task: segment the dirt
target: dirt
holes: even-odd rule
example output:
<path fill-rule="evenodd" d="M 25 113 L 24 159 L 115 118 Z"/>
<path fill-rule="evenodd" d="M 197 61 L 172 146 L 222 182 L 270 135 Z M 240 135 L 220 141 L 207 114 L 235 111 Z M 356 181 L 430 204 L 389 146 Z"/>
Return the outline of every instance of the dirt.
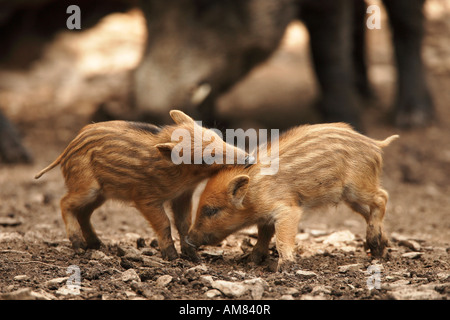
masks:
<path fill-rule="evenodd" d="M 47 49 L 46 54 L 27 71 L 0 71 L 0 103 L 5 112 L 18 126 L 35 158 L 33 165 L 0 166 L 0 297 L 18 299 L 101 299 L 105 300 L 146 299 L 158 300 L 199 299 L 225 300 L 248 299 L 407 299 L 441 300 L 450 298 L 450 81 L 450 9 L 443 1 L 429 0 L 425 9 L 428 17 L 424 53 L 429 82 L 439 119 L 429 127 L 406 131 L 387 125 L 384 117 L 391 105 L 395 91 L 395 72 L 393 68 L 388 25 L 384 19 L 381 30 L 369 32 L 370 74 L 378 99 L 375 107 L 367 109 L 364 119 L 368 136 L 381 139 L 396 133 L 402 137 L 385 150 L 383 184 L 390 196 L 385 221 L 385 229 L 391 241 L 388 260 L 373 260 L 364 249 L 365 222 L 343 206 L 306 213 L 299 226 L 297 263 L 290 272 L 276 273 L 272 270 L 277 258 L 275 244 L 271 244 L 270 259 L 260 266 L 250 264 L 245 258 L 256 241 L 254 228 L 231 235 L 219 246 L 202 248 L 199 252 L 202 261 L 196 263 L 180 258 L 170 262 L 162 259 L 151 228 L 135 209 L 116 202 L 108 202 L 94 213 L 92 222 L 104 244 L 102 249 L 76 253 L 71 249 L 60 214 L 59 199 L 64 195 L 64 183 L 59 171 L 55 169 L 39 180 L 33 180 L 34 174 L 53 160 L 83 125 L 89 122 L 100 102 L 108 100 L 109 106 L 123 111 L 124 96 L 129 89 L 128 74 L 140 57 L 144 34 L 140 12 L 113 15 L 93 29 L 74 35 L 69 32 L 62 33 Z M 221 112 L 229 117 L 240 111 L 236 126 L 280 128 L 295 122 L 315 121 L 311 104 L 318 93 L 310 65 L 304 28 L 297 24 L 292 28 L 281 48 L 268 63 L 258 68 L 220 100 Z M 116 37 L 107 36 L 113 29 Z M 130 29 L 135 37 L 130 40 Z"/>

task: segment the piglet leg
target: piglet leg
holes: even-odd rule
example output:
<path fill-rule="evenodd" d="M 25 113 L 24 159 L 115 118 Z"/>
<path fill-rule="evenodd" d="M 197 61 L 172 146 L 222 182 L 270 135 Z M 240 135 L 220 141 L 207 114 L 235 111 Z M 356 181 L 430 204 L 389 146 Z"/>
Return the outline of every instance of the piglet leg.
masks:
<path fill-rule="evenodd" d="M 277 210 L 275 217 L 276 220 L 275 225 L 276 245 L 279 255 L 277 271 L 283 271 L 288 270 L 291 265 L 295 262 L 295 237 L 298 231 L 298 224 L 302 214 L 302 209 L 299 207 L 282 207 Z"/>
<path fill-rule="evenodd" d="M 66 228 L 67 235 L 72 244 L 73 249 L 77 251 L 81 249 L 92 248 L 98 249 L 101 245 L 101 241 L 96 234 L 90 222 L 90 218 L 94 210 L 100 206 L 105 200 L 103 196 L 99 193 L 97 188 L 88 186 L 84 189 L 75 191 L 71 190 L 61 199 L 61 207 L 62 215 Z"/>
<path fill-rule="evenodd" d="M 373 256 L 376 257 L 386 257 L 387 253 L 386 248 L 388 245 L 388 240 L 385 235 L 383 231 L 383 221 L 386 208 L 386 204 L 388 200 L 388 196 L 387 192 L 380 188 L 373 198 L 373 202 L 370 206 L 370 216 L 367 225 L 366 236 L 367 244 L 370 249 Z"/>
<path fill-rule="evenodd" d="M 257 264 L 261 264 L 266 258 L 268 256 L 269 246 L 271 239 L 274 234 L 275 230 L 274 224 L 270 223 L 262 223 L 258 225 L 258 240 L 256 244 L 251 253 L 250 258 L 251 261 Z"/>
<path fill-rule="evenodd" d="M 157 235 L 158 241 L 162 256 L 164 259 L 171 260 L 178 258 L 178 254 L 174 246 L 174 242 L 171 235 L 171 228 L 170 221 L 164 210 L 162 206 L 153 204 L 154 203 L 143 200 L 135 200 L 136 207 L 142 214 L 150 224 Z"/>
<path fill-rule="evenodd" d="M 193 190 L 189 190 L 172 201 L 171 204 L 174 217 L 174 221 L 180 237 L 180 242 L 182 255 L 188 259 L 195 262 L 200 261 L 195 248 L 188 244 L 185 240 L 189 230 L 191 223 L 191 201 Z"/>

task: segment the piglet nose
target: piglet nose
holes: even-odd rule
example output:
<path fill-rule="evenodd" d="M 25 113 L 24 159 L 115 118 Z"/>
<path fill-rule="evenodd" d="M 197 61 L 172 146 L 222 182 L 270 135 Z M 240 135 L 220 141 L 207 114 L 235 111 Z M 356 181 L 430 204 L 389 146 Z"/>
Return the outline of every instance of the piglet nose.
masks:
<path fill-rule="evenodd" d="M 247 168 L 255 163 L 256 158 L 250 155 L 247 155 L 245 158 L 245 168 Z"/>

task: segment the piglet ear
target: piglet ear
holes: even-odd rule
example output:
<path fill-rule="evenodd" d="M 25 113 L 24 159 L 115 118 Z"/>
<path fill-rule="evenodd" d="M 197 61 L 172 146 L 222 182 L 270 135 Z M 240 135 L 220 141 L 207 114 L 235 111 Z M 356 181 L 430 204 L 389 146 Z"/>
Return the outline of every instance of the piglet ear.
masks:
<path fill-rule="evenodd" d="M 179 110 L 171 110 L 170 113 L 170 115 L 174 122 L 177 124 L 187 123 L 194 122 L 194 120 L 183 112 Z"/>
<path fill-rule="evenodd" d="M 229 197 L 231 201 L 238 209 L 242 209 L 243 207 L 242 203 L 244 199 L 248 189 L 249 180 L 249 176 L 245 175 L 240 175 L 233 178 L 233 179 L 228 185 L 227 191 Z"/>
<path fill-rule="evenodd" d="M 164 158 L 167 160 L 171 160 L 171 155 L 173 147 L 174 149 L 175 144 L 171 143 L 162 143 L 155 145 L 155 146 L 163 157 Z"/>

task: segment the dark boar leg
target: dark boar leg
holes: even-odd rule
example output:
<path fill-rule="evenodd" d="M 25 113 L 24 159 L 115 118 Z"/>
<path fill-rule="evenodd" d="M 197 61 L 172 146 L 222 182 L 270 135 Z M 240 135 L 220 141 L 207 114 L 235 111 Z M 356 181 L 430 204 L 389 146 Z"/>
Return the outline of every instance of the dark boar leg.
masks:
<path fill-rule="evenodd" d="M 143 215 L 150 224 L 157 235 L 158 241 L 162 256 L 164 259 L 171 260 L 178 258 L 178 254 L 174 246 L 174 243 L 171 234 L 171 230 L 170 221 L 164 210 L 161 206 L 152 204 L 145 200 L 135 200 L 136 207 Z"/>
<path fill-rule="evenodd" d="M 393 43 L 395 50 L 395 57 L 398 75 L 397 93 L 394 111 L 394 120 L 396 125 L 400 127 L 415 127 L 427 125 L 434 118 L 434 108 L 430 94 L 426 82 L 423 61 L 421 56 L 421 52 L 424 29 L 424 15 L 422 9 L 424 0 L 404 0 L 388 1 L 384 0 L 383 2 L 387 10 L 393 33 Z"/>
<path fill-rule="evenodd" d="M 14 127 L 4 115 L 0 112 L 0 160 L 6 163 L 30 163 L 32 160 L 32 158 L 26 149 L 22 145 L 18 133 Z"/>
<path fill-rule="evenodd" d="M 366 42 L 366 15 L 367 5 L 364 0 L 353 0 L 354 11 L 353 14 L 353 38 L 352 59 L 354 70 L 354 78 L 356 91 L 362 99 L 369 101 L 375 98 L 375 95 L 370 84 L 367 71 Z"/>
<path fill-rule="evenodd" d="M 267 257 L 269 252 L 268 251 L 270 242 L 275 232 L 274 224 L 270 223 L 262 223 L 258 225 L 258 240 L 256 244 L 251 253 L 250 258 L 251 261 L 257 264 L 261 264 Z"/>
<path fill-rule="evenodd" d="M 348 0 L 307 0 L 302 7 L 301 17 L 305 23 L 310 34 L 310 43 L 314 67 L 321 90 L 321 100 L 319 104 L 319 109 L 326 122 L 344 121 L 353 125 L 356 129 L 361 130 L 360 114 L 358 108 L 356 92 L 354 87 L 351 45 L 352 33 L 352 2 Z"/>
<path fill-rule="evenodd" d="M 181 195 L 181 196 L 173 200 L 171 204 L 174 217 L 175 224 L 180 236 L 181 251 L 183 255 L 190 260 L 194 261 L 198 261 L 199 259 L 195 249 L 191 246 L 186 243 L 185 238 L 187 236 L 191 223 L 191 201 L 193 190 L 189 190 Z"/>

